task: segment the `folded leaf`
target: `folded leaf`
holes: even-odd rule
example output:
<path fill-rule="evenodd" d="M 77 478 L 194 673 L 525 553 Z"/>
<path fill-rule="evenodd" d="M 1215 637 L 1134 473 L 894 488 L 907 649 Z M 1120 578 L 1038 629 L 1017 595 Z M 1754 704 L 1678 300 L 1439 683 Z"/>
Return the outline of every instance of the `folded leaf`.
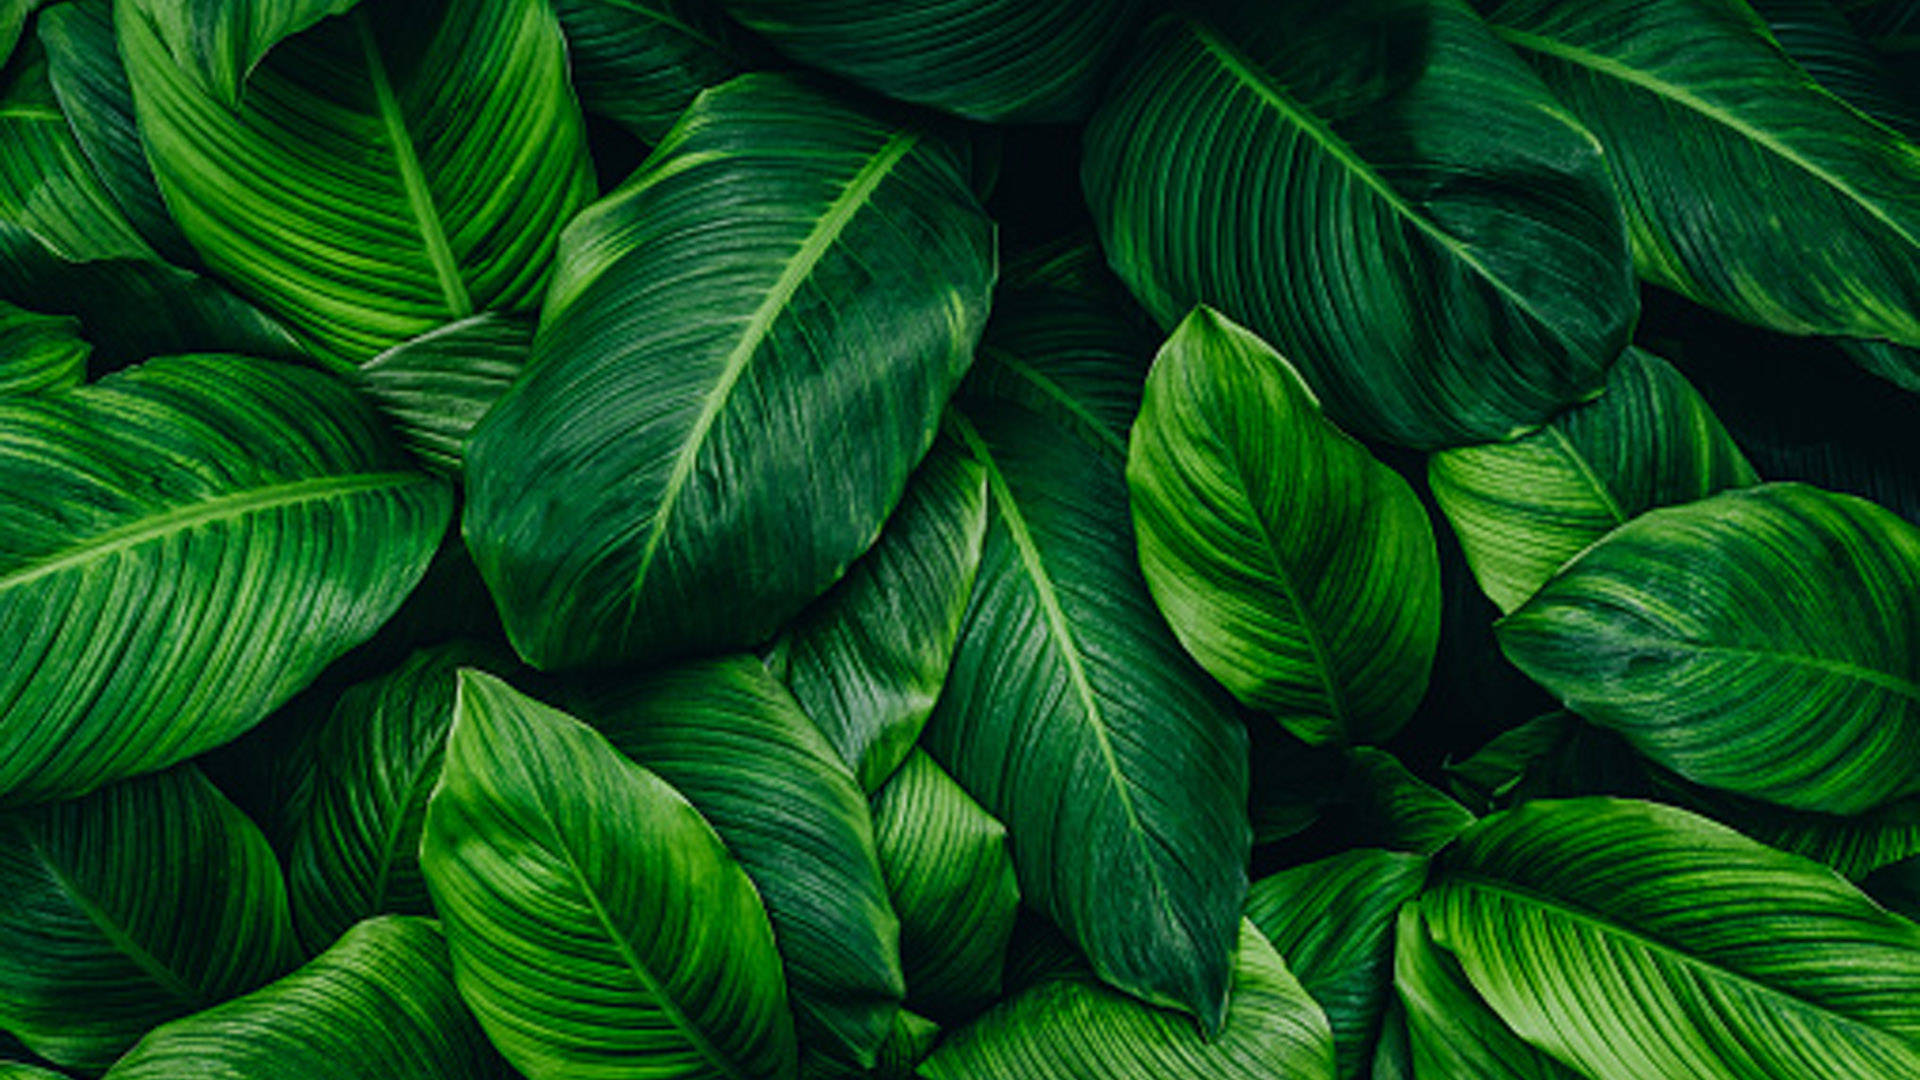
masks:
<path fill-rule="evenodd" d="M 259 830 L 195 769 L 186 766 L 113 785 L 80 799 L 0 815 L 0 992 L 0 1026 L 15 1032 L 37 1054 L 60 1065 L 93 1071 L 104 1069 L 153 1027 L 252 990 L 285 972 L 295 961 L 286 894 L 278 862 Z"/>
<path fill-rule="evenodd" d="M 66 394 L 0 400 L 0 636 L 13 650 L 0 678 L 0 805 L 76 796 L 112 780 L 158 769 L 226 742 L 260 721 L 340 655 L 372 635 L 420 580 L 451 511 L 445 488 L 412 470 L 371 411 L 337 381 L 311 370 L 238 357 L 200 356 L 159 359 Z"/>
<path fill-rule="evenodd" d="M 1198 303 L 1208 304 L 1265 338 L 1300 368 L 1335 422 L 1356 434 L 1422 448 L 1509 437 L 1597 390 L 1605 369 L 1626 343 L 1637 313 L 1624 230 L 1593 139 L 1460 0 L 1367 0 L 1335 6 L 1226 0 L 1196 14 L 1166 16 L 1145 33 L 1137 60 L 1088 130 L 1084 183 L 1109 259 L 1154 317 L 1169 328 Z"/>
<path fill-rule="evenodd" d="M 1759 478 L 1701 396 L 1668 362 L 1637 348 L 1628 350 L 1612 369 L 1602 398 L 1564 411 L 1538 430 L 1510 442 L 1444 450 L 1430 458 L 1428 476 L 1434 495 L 1452 523 L 1483 590 L 1507 614 L 1521 605 L 1572 557 L 1616 527 L 1649 509 L 1694 501 L 1722 490 L 1756 484 Z"/>
<path fill-rule="evenodd" d="M 1779 1077 L 1889 1080 L 1920 1074 L 1920 926 L 1887 913 L 1825 867 L 1763 847 L 1721 826 L 1659 804 L 1606 800 L 1538 802 L 1484 821 L 1441 858 L 1436 881 L 1420 904 L 1436 941 L 1455 955 L 1475 988 L 1519 1035 L 1597 1080 L 1640 1080 Z"/>
<path fill-rule="evenodd" d="M 1434 945 L 1422 920 L 1419 903 L 1407 903 L 1398 913 L 1393 962 L 1397 999 L 1402 1007 L 1412 1078 L 1474 1078 L 1478 1080 L 1581 1080 L 1585 1078 L 1516 1036 L 1475 992 L 1455 961 Z"/>
<path fill-rule="evenodd" d="M 1203 306 L 1181 323 L 1155 360 L 1140 417 L 1133 429 L 1127 473 L 1142 568 L 1157 603 L 1186 649 L 1247 706 L 1268 714 L 1309 743 L 1385 740 L 1397 731 L 1423 698 L 1438 638 L 1441 594 L 1438 558 L 1430 522 L 1409 484 L 1321 415 L 1316 400 L 1290 365 L 1257 337 Z"/>
<path fill-rule="evenodd" d="M 454 322 L 393 347 L 364 364 L 358 374 L 361 387 L 394 423 L 398 436 L 428 468 L 445 475 L 459 475 L 465 444 L 477 424 L 521 372 L 531 345 L 533 329 L 530 319 L 496 313 L 485 313 Z"/>
<path fill-rule="evenodd" d="M 460 992 L 501 1054 L 530 1080 L 631 1077 L 639 1061 L 657 1078 L 791 1078 L 796 1070 L 792 1023 L 772 931 L 753 884 L 693 807 L 654 773 L 627 760 L 584 724 L 521 695 L 490 675 L 462 672 L 444 771 L 429 806 L 420 860 L 436 907 L 444 920 Z"/>
<path fill-rule="evenodd" d="M 277 982 L 246 997 L 172 1023 L 153 1032 L 106 1074 L 113 1080 L 175 1080 L 180 1077 L 273 1077 L 279 1080 L 391 1077 L 413 1080 L 494 1080 L 507 1074 L 457 994 L 446 943 L 435 923 L 428 920 L 390 916 L 359 923 L 323 955 Z"/>
<path fill-rule="evenodd" d="M 973 404 L 954 426 L 988 471 L 990 517 L 980 571 L 945 692 L 922 740 L 929 752 L 986 810 L 1007 826 L 1022 893 L 1084 950 L 1102 979 L 1149 1002 L 1186 1009 L 1212 1031 L 1221 1024 L 1248 854 L 1246 735 L 1224 696 L 1185 655 L 1149 598 L 1133 553 L 1122 469 L 1092 446 L 1019 405 Z"/>
<path fill-rule="evenodd" d="M 0 397 L 74 388 L 84 381 L 90 347 L 79 335 L 79 322 L 71 317 L 41 314 L 0 301 Z"/>
<path fill-rule="evenodd" d="M 643 141 L 658 143 L 699 93 L 748 69 L 746 52 L 716 0 L 552 0 L 567 39 L 575 88 L 586 111 L 613 119 Z"/>
<path fill-rule="evenodd" d="M 1586 718 L 1620 733 L 1646 757 L 1692 781 L 1800 809 L 1851 815 L 1920 791 L 1920 530 L 1870 502 L 1796 484 L 1772 484 L 1644 514 L 1587 550 L 1498 627 L 1502 646 L 1512 661 Z"/>
<path fill-rule="evenodd" d="M 961 154 L 929 134 L 896 126 L 784 76 L 744 76 L 703 95 L 637 176 L 571 226 L 528 375 L 494 408 L 469 445 L 467 536 L 520 654 L 541 669 L 757 645 L 827 589 L 874 540 L 933 438 L 942 405 L 971 360 L 993 275 L 991 229 L 968 188 Z"/>

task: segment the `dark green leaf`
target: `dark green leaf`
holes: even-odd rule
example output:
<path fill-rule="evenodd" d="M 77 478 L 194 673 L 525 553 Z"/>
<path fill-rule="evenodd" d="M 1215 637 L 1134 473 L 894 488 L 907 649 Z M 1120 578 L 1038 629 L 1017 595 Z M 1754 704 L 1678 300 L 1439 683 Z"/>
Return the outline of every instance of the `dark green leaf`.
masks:
<path fill-rule="evenodd" d="M 660 141 L 698 94 L 748 69 L 748 54 L 737 32 L 721 12 L 717 0 L 552 0 L 568 41 L 574 86 L 584 107 L 590 112 L 610 118 L 649 144 Z"/>
<path fill-rule="evenodd" d="M 71 317 L 40 314 L 0 301 L 0 397 L 73 388 L 84 380 L 90 347 L 79 335 L 79 322 Z"/>
<path fill-rule="evenodd" d="M 1475 821 L 1474 816 L 1446 794 L 1412 773 L 1393 755 L 1369 746 L 1352 751 L 1347 766 L 1339 817 L 1345 833 L 1361 844 L 1424 855 L 1434 854 Z"/>
<path fill-rule="evenodd" d="M 459 475 L 465 444 L 475 426 L 521 372 L 534 335 L 531 319 L 495 313 L 484 313 L 449 324 L 398 345 L 366 362 L 359 371 L 359 380 L 369 397 L 391 420 L 403 443 L 426 465 L 437 473 Z"/>

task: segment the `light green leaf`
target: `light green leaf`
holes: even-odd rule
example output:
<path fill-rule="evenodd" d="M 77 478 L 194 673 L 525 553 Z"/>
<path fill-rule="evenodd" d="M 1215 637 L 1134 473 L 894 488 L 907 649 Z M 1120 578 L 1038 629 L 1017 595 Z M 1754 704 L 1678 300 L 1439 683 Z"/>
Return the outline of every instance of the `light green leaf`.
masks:
<path fill-rule="evenodd" d="M 1181 649 L 1152 603 L 1135 561 L 1122 468 L 1091 445 L 1017 404 L 973 404 L 954 427 L 988 471 L 990 516 L 982 563 L 946 690 L 922 740 L 929 752 L 985 809 L 1008 827 L 1022 894 L 1061 927 L 1108 983 L 1153 1003 L 1186 1009 L 1215 1031 L 1222 1020 L 1248 852 L 1246 734 L 1228 701 Z"/>
<path fill-rule="evenodd" d="M 1422 856 L 1362 848 L 1277 873 L 1254 883 L 1247 898 L 1246 916 L 1271 943 L 1330 1021 L 1340 1078 L 1364 1078 L 1391 994 L 1395 919 L 1400 906 L 1418 895 L 1425 881 L 1428 860 Z"/>
<path fill-rule="evenodd" d="M 1880 338 L 1920 346 L 1920 149 L 1825 91 L 1781 50 L 1749 6 L 1740 0 L 1615 0 L 1572 5 L 1542 0 L 1481 0 L 1500 37 L 1528 58 L 1606 148 L 1605 162 L 1622 197 L 1640 275 L 1709 307 L 1782 332 Z"/>
<path fill-rule="evenodd" d="M 617 1078 L 754 1080 L 795 1076 L 795 1043 L 774 935 L 753 885 L 700 814 L 657 775 L 623 757 L 590 728 L 480 672 L 462 671 L 445 768 L 430 803 L 420 860 L 435 904 L 444 919 L 460 991 L 503 1056 L 531 1080 Z"/>
<path fill-rule="evenodd" d="M 1326 1018 L 1257 929 L 1241 923 L 1229 1008 L 1219 1033 L 1204 1041 L 1187 1017 L 1150 1007 L 1084 977 L 1054 978 L 1026 990 L 969 1025 L 950 1034 L 921 1067 L 927 1080 L 1166 1080 L 1331 1080 L 1335 1076 L 1333 1045 Z"/>
<path fill-rule="evenodd" d="M 0 1061 L 0 1080 L 67 1080 L 62 1074 L 29 1064 L 7 1061 Z"/>
<path fill-rule="evenodd" d="M 1385 740 L 1400 728 L 1424 696 L 1439 636 L 1441 596 L 1438 556 L 1429 518 L 1408 483 L 1320 415 L 1317 402 L 1289 363 L 1247 331 L 1203 306 L 1181 323 L 1156 358 L 1130 446 L 1127 474 L 1143 572 L 1158 604 L 1186 649 L 1247 706 L 1269 714 L 1308 743 Z"/>
<path fill-rule="evenodd" d="M 703 94 L 637 176 L 571 226 L 529 372 L 493 410 L 469 444 L 466 535 L 520 654 L 541 669 L 758 645 L 834 583 L 877 536 L 934 436 L 941 407 L 970 362 L 993 278 L 992 231 L 968 188 L 962 154 L 928 134 L 883 122 L 818 89 L 779 76 L 745 76 Z"/>
<path fill-rule="evenodd" d="M 220 745 L 253 726 L 391 616 L 423 574 L 451 513 L 448 491 L 409 467 L 374 415 L 341 384 L 316 371 L 238 357 L 198 356 L 157 360 L 67 393 L 0 400 L 0 636 L 12 650 L 0 678 L 0 806 L 75 796 L 113 780 L 160 768 Z"/>
<path fill-rule="evenodd" d="M 738 33 L 720 10 L 717 0 L 552 0 L 568 42 L 575 88 L 586 111 L 610 118 L 647 143 L 659 142 L 698 94 L 748 69 L 748 55 Z"/>
<path fill-rule="evenodd" d="M 1441 857 L 1436 881 L 1420 904 L 1436 941 L 1450 951 L 1494 1010 L 1522 1037 L 1597 1080 L 1702 1080 L 1719 1077 L 1884 1080 L 1920 1075 L 1920 927 L 1884 911 L 1826 867 L 1766 848 L 1705 819 L 1656 804 L 1597 799 L 1534 803 L 1486 820 Z"/>
<path fill-rule="evenodd" d="M 251 995 L 156 1029 L 106 1074 L 112 1080 L 178 1080 L 183 1077 L 330 1080 L 346 1077 L 375 1077 L 414 1080 L 495 1080 L 507 1074 L 455 990 L 447 944 L 433 921 L 390 916 L 359 923 L 323 955 L 277 982 Z"/>
<path fill-rule="evenodd" d="M 1642 515 L 1587 550 L 1498 627 L 1502 647 L 1513 662 L 1583 716 L 1622 735 L 1649 759 L 1693 781 L 1799 809 L 1851 815 L 1920 791 L 1920 530 L 1870 502 L 1795 484 L 1773 483 Z"/>
<path fill-rule="evenodd" d="M 70 317 L 40 314 L 0 301 L 0 396 L 10 396 L 74 388 L 84 381 L 90 347 L 79 335 L 79 321 Z"/>
<path fill-rule="evenodd" d="M 429 468 L 444 475 L 459 475 L 465 445 L 474 427 L 522 371 L 533 339 L 532 320 L 498 313 L 484 313 L 446 325 L 391 348 L 362 365 L 357 377 L 368 396 L 392 421 L 403 443 Z"/>
<path fill-rule="evenodd" d="M 343 367 L 476 311 L 532 309 L 539 301 L 560 228 L 591 195 L 593 183 L 560 28 L 546 0 L 446 0 L 373 20 L 365 11 L 326 21 L 283 43 L 281 39 L 324 13 L 345 10 L 350 0 L 129 0 L 116 6 L 117 25 L 147 150 L 166 201 L 184 233 L 211 269 L 294 327 L 317 354 Z"/>
<path fill-rule="evenodd" d="M 1137 59 L 1088 130 L 1084 185 L 1111 262 L 1160 325 L 1171 327 L 1199 303 L 1209 304 L 1266 339 L 1301 370 L 1334 421 L 1355 434 L 1421 448 L 1505 438 L 1538 424 L 1561 406 L 1591 395 L 1630 335 L 1637 313 L 1624 231 L 1594 141 L 1460 0 L 1360 0 L 1335 6 L 1226 0 L 1205 13 L 1167 15 L 1145 33 Z"/>
<path fill-rule="evenodd" d="M 103 1070 L 151 1028 L 249 991 L 282 974 L 295 961 L 286 894 L 278 861 L 257 828 L 191 765 L 110 786 L 81 799 L 11 812 L 0 819 L 0 1026 L 12 1031 L 37 1054 L 64 1067 Z"/>
<path fill-rule="evenodd" d="M 1572 556 L 1642 512 L 1757 483 L 1759 478 L 1706 403 L 1671 364 L 1638 348 L 1628 350 L 1612 369 L 1602 398 L 1564 411 L 1537 431 L 1510 442 L 1444 450 L 1429 459 L 1428 479 L 1435 496 L 1451 522 L 1481 587 L 1505 614 L 1513 611 L 1552 577 Z"/>
<path fill-rule="evenodd" d="M 934 1017 L 964 1017 L 994 1002 L 1001 994 L 1006 949 L 1018 915 L 1020 894 L 1008 849 L 1006 828 L 984 810 L 924 752 L 915 751 L 873 799 L 877 851 L 901 925 L 901 953 L 910 1005 Z"/>

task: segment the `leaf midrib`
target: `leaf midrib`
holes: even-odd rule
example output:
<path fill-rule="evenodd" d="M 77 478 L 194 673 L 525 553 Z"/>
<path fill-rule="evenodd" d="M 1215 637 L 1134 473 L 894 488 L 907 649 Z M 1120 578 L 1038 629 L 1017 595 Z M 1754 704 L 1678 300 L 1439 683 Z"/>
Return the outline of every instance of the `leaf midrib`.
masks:
<path fill-rule="evenodd" d="M 31 829 L 23 829 L 29 848 L 54 879 L 64 895 L 76 905 L 108 942 L 190 1010 L 198 1010 L 208 1004 L 199 991 L 140 944 L 108 913 L 92 900 L 51 856 Z"/>
<path fill-rule="evenodd" d="M 1055 380 L 1003 348 L 996 346 L 984 346 L 981 351 L 993 361 L 1017 377 L 1031 384 L 1041 394 L 1069 412 L 1075 420 L 1087 427 L 1101 448 L 1123 464 L 1127 458 L 1127 446 L 1095 414 L 1070 394 Z"/>
<path fill-rule="evenodd" d="M 1602 481 L 1585 456 L 1573 443 L 1556 422 L 1545 425 L 1545 430 L 1552 435 L 1583 480 L 1590 488 L 1615 524 L 1624 524 L 1628 518 L 1611 492 Z"/>
<path fill-rule="evenodd" d="M 1690 638 L 1653 638 L 1634 635 L 1609 638 L 1609 643 L 1656 652 L 1682 651 L 1715 655 L 1725 655 L 1771 661 L 1792 666 L 1803 667 L 1845 678 L 1855 679 L 1905 697 L 1920 703 L 1920 683 L 1855 663 L 1821 656 L 1698 641 Z"/>

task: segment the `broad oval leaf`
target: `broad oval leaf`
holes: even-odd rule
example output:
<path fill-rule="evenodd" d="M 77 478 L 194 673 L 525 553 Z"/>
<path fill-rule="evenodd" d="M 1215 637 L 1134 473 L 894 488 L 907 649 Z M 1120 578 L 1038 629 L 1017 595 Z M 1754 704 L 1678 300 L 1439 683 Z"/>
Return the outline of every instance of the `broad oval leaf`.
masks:
<path fill-rule="evenodd" d="M 1441 857 L 1436 882 L 1419 902 L 1436 941 L 1456 956 L 1475 988 L 1517 1033 L 1595 1080 L 1698 1080 L 1710 1077 L 1888 1080 L 1920 1074 L 1920 926 L 1888 913 L 1825 867 L 1763 847 L 1722 826 L 1659 804 L 1609 800 L 1537 802 L 1486 820 Z"/>
<path fill-rule="evenodd" d="M 651 771 L 630 762 L 585 724 L 521 695 L 492 676 L 462 671 L 444 770 L 429 805 L 420 861 L 434 902 L 445 923 L 460 991 L 503 1056 L 530 1079 L 629 1077 L 638 1060 L 657 1078 L 793 1078 L 796 1045 L 779 956 L 760 896 L 717 835 L 688 802 Z"/>
<path fill-rule="evenodd" d="M 1502 647 L 1517 666 L 1561 697 L 1576 712 L 1621 734 L 1648 758 L 1693 781 L 1800 809 L 1850 815 L 1920 791 L 1920 530 L 1870 502 L 1795 484 L 1773 483 L 1642 515 L 1587 550 L 1498 627 Z"/>
<path fill-rule="evenodd" d="M 1204 1040 L 1186 1017 L 1153 1008 L 1084 977 L 1052 978 L 1026 990 L 946 1038 L 920 1069 L 927 1080 L 1084 1080 L 1089 1077 L 1136 1080 L 1334 1080 L 1333 1042 L 1326 1018 L 1273 949 L 1250 923 L 1240 924 L 1230 1004 L 1219 1032 Z"/>
<path fill-rule="evenodd" d="M 831 585 L 872 544 L 934 436 L 941 407 L 970 362 L 993 278 L 992 231 L 969 190 L 960 153 L 927 133 L 894 125 L 784 76 L 744 76 L 701 96 L 639 174 L 572 226 L 528 373 L 489 414 L 470 444 L 466 535 L 520 654 L 541 669 L 757 645 Z"/>
<path fill-rule="evenodd" d="M 507 1074 L 457 993 L 446 942 L 436 924 L 424 919 L 388 916 L 359 923 L 324 954 L 279 981 L 253 994 L 156 1029 L 105 1075 L 115 1080 L 177 1080 L 181 1077 L 273 1077 L 277 1080 L 334 1080 L 345 1077 L 405 1077 L 409 1080 L 502 1080 Z"/>
<path fill-rule="evenodd" d="M 1423 698 L 1439 637 L 1441 600 L 1439 562 L 1430 521 L 1409 484 L 1321 415 L 1316 400 L 1291 366 L 1256 336 L 1203 306 L 1181 323 L 1155 360 L 1140 416 L 1133 428 L 1127 472 L 1142 569 L 1159 607 L 1188 651 L 1247 706 L 1272 715 L 1308 743 L 1385 740 L 1397 731 Z"/>
<path fill-rule="evenodd" d="M 1257 332 L 1300 367 L 1335 422 L 1357 434 L 1423 448 L 1509 437 L 1597 390 L 1605 368 L 1626 343 L 1637 313 L 1624 230 L 1594 141 L 1460 0 L 1367 0 L 1334 6 L 1226 0 L 1198 14 L 1167 15 L 1147 32 L 1137 61 L 1088 131 L 1084 182 L 1110 260 L 1149 311 L 1168 328 L 1202 302 Z"/>
<path fill-rule="evenodd" d="M 538 303 L 560 229 L 591 196 L 593 182 L 577 105 L 568 82 L 564 40 L 547 0 L 438 0 L 420 5 L 372 4 L 288 39 L 295 28 L 354 5 L 347 0 L 128 0 L 115 6 L 118 29 L 147 151 L 169 209 L 208 267 L 295 328 L 315 351 L 338 365 L 355 363 L 444 323 L 485 310 L 527 310 Z"/>
<path fill-rule="evenodd" d="M 614 120 L 644 142 L 658 143 L 701 91 L 724 82 L 748 68 L 747 51 L 716 0 L 552 0 L 568 42 L 574 86 L 586 111 Z"/>
<path fill-rule="evenodd" d="M 1434 944 L 1423 921 L 1419 902 L 1410 902 L 1399 909 L 1393 952 L 1394 982 L 1404 1024 L 1412 1078 L 1474 1078 L 1478 1080 L 1586 1080 L 1582 1076 L 1514 1034 L 1473 989 L 1455 961 Z"/>
<path fill-rule="evenodd" d="M 522 371 L 531 345 L 533 326 L 528 318 L 485 312 L 441 327 L 382 352 L 360 368 L 357 379 L 369 397 L 391 419 L 402 442 L 430 469 L 444 475 L 459 475 L 466 443 L 476 425 Z"/>
<path fill-rule="evenodd" d="M 0 805 L 80 795 L 112 780 L 157 769 L 226 742 L 261 720 L 336 658 L 374 633 L 421 578 L 451 512 L 448 491 L 410 467 L 371 411 L 338 382 L 316 371 L 238 357 L 198 356 L 160 359 L 65 394 L 0 400 L 0 636 L 14 650 L 0 678 Z"/>
<path fill-rule="evenodd" d="M 1014 404 L 973 405 L 954 427 L 988 472 L 990 514 L 981 567 L 945 692 L 922 740 L 929 752 L 980 804 L 1008 827 L 1022 895 L 1056 922 L 1087 955 L 1101 978 L 1150 1002 L 1186 1009 L 1212 1031 L 1221 1024 L 1248 854 L 1246 733 L 1221 692 L 1182 651 L 1152 602 L 1136 565 L 1121 466 L 1064 429 Z"/>
<path fill-rule="evenodd" d="M 258 829 L 191 765 L 107 787 L 81 799 L 18 810 L 0 817 L 0 1027 L 14 1032 L 38 1055 L 63 1066 L 96 1071 L 106 1068 L 152 1028 L 252 990 L 284 973 L 295 961 L 285 888 L 277 859 Z"/>
<path fill-rule="evenodd" d="M 41 314 L 0 301 L 0 397 L 74 388 L 84 381 L 90 346 L 79 336 L 79 321 L 67 316 Z"/>
<path fill-rule="evenodd" d="M 1479 0 L 1501 38 L 1527 57 L 1606 148 L 1605 162 L 1622 197 L 1640 275 L 1708 306 L 1783 332 L 1879 338 L 1920 346 L 1920 149 L 1828 93 L 1785 54 L 1742 0 Z"/>

